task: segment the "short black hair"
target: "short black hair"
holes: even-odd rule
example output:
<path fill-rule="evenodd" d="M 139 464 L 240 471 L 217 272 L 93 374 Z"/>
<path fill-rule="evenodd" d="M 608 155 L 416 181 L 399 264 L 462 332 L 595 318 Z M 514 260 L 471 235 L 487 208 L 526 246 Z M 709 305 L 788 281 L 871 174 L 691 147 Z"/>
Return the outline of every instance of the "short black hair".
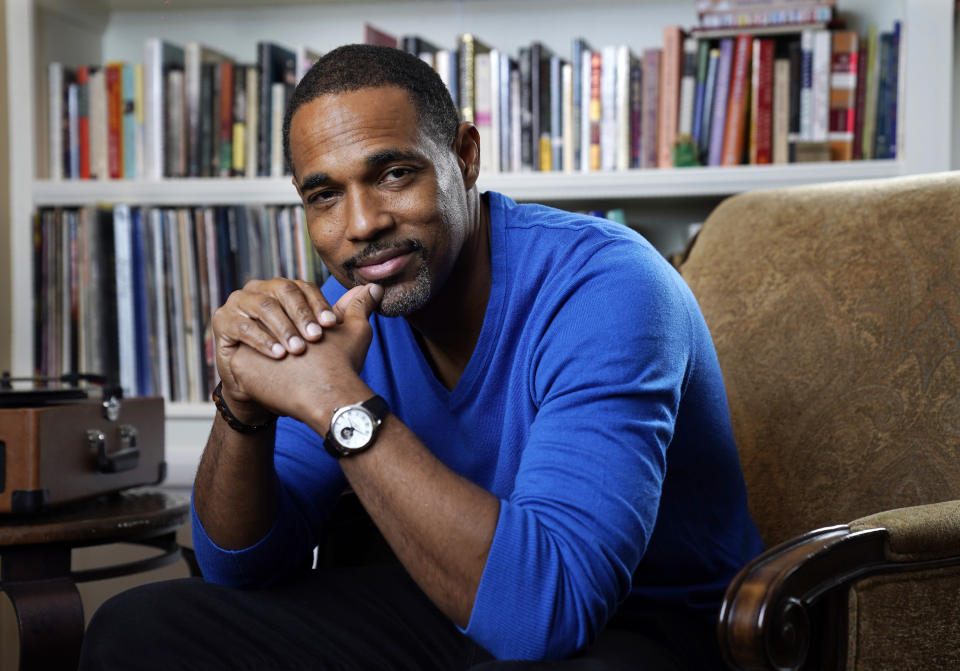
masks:
<path fill-rule="evenodd" d="M 292 173 L 292 165 L 289 134 L 291 119 L 301 106 L 326 94 L 338 94 L 369 87 L 395 86 L 407 91 L 411 98 L 422 130 L 442 147 L 452 146 L 459 124 L 459 117 L 448 89 L 434 69 L 415 55 L 390 47 L 362 44 L 349 44 L 337 48 L 322 56 L 310 69 L 297 86 L 286 107 L 282 132 L 284 155 L 287 164 Z"/>

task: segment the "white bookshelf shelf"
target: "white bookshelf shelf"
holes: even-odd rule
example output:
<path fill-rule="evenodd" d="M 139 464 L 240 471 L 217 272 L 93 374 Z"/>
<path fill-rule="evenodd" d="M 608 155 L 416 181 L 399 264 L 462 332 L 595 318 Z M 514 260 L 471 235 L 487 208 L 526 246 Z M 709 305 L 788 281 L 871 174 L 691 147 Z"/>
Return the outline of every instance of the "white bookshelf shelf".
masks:
<path fill-rule="evenodd" d="M 844 162 L 710 168 L 689 168 L 616 172 L 566 173 L 518 173 L 481 176 L 480 188 L 503 192 L 518 201 L 578 201 L 596 199 L 646 199 L 730 195 L 750 189 L 786 187 L 803 184 L 889 177 L 904 174 L 904 165 L 896 160 Z M 40 180 L 33 183 L 34 204 L 38 207 L 72 206 L 99 202 L 162 205 L 277 204 L 297 204 L 299 199 L 289 177 L 252 179 L 230 178 L 201 178 L 148 181 L 60 181 Z"/>

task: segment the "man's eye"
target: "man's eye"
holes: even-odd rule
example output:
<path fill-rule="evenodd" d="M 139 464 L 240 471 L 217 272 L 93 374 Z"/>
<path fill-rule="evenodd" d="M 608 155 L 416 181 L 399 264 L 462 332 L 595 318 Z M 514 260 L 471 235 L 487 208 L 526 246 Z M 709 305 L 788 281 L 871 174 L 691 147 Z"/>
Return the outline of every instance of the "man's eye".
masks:
<path fill-rule="evenodd" d="M 329 190 L 325 190 L 312 193 L 308 198 L 308 202 L 315 203 L 327 201 L 335 197 L 336 192 Z"/>
<path fill-rule="evenodd" d="M 386 173 L 384 177 L 384 181 L 396 181 L 404 178 L 411 174 L 412 170 L 405 168 L 393 168 Z"/>

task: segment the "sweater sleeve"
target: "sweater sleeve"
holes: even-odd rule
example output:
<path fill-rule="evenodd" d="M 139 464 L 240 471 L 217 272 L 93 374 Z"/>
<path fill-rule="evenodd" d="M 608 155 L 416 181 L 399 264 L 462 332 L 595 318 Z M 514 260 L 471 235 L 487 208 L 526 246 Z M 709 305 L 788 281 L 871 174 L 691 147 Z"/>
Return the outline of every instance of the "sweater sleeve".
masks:
<path fill-rule="evenodd" d="M 275 485 L 281 501 L 275 523 L 263 538 L 249 547 L 238 550 L 227 550 L 219 547 L 207 535 L 192 504 L 192 536 L 197 559 L 204 577 L 209 582 L 240 587 L 255 587 L 278 581 L 310 564 L 312 551 L 318 541 L 325 520 L 339 493 L 345 489 L 345 480 L 338 465 L 323 449 L 321 439 L 306 425 L 288 418 L 281 418 L 277 425 L 274 462 L 276 473 Z"/>
<path fill-rule="evenodd" d="M 658 263 L 642 265 L 604 252 L 584 272 L 578 285 L 541 293 L 549 302 L 532 360 L 529 392 L 537 413 L 523 451 L 512 495 L 501 500 L 499 519 L 466 633 L 501 659 L 562 658 L 590 644 L 631 589 L 631 578 L 644 552 L 655 523 L 666 466 L 666 456 L 691 360 L 691 327 L 680 279 Z"/>

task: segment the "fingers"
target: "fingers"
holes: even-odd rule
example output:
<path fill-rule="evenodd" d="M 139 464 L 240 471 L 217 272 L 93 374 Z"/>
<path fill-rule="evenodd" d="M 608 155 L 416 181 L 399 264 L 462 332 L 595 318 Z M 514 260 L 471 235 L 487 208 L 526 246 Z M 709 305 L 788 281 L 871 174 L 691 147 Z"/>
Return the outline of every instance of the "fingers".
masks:
<path fill-rule="evenodd" d="M 348 315 L 355 315 L 367 321 L 378 305 L 383 296 L 384 289 L 378 284 L 371 284 L 353 287 L 344 294 L 340 298 L 332 308 L 336 315 L 338 323 L 344 321 Z"/>
<path fill-rule="evenodd" d="M 250 281 L 242 290 L 233 292 L 226 303 L 214 316 L 214 328 L 221 345 L 229 347 L 241 342 L 265 355 L 274 358 L 282 358 L 287 352 L 299 353 L 305 350 L 306 343 L 320 340 L 323 330 L 319 322 L 331 320 L 321 317 L 326 313 L 332 316 L 329 305 L 317 286 L 307 282 L 278 279 L 266 281 Z"/>

